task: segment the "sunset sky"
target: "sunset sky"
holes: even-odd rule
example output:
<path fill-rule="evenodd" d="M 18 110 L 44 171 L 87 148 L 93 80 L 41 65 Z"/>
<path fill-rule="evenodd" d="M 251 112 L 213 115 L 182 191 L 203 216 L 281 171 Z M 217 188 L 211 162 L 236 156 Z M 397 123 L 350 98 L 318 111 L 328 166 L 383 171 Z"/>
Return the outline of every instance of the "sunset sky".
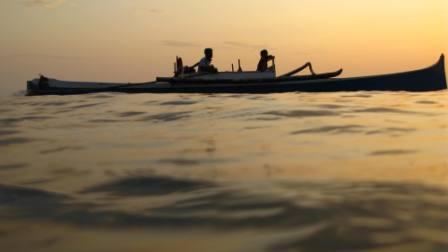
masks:
<path fill-rule="evenodd" d="M 228 70 L 240 57 L 244 70 L 254 70 L 258 58 L 259 50 L 265 48 L 277 56 L 278 72 L 285 72 L 311 60 L 317 71 L 328 71 L 344 67 L 346 76 L 383 73 L 422 67 L 434 63 L 442 52 L 448 53 L 448 0 L 339 0 L 188 0 L 1 0 L 0 5 L 0 94 L 11 93 L 25 88 L 25 81 L 42 73 L 59 79 L 126 82 L 148 81 L 159 75 L 171 75 L 175 55 L 183 56 L 186 63 L 192 64 L 201 58 L 203 47 L 213 47 L 215 51 L 215 65 L 222 70 Z"/>

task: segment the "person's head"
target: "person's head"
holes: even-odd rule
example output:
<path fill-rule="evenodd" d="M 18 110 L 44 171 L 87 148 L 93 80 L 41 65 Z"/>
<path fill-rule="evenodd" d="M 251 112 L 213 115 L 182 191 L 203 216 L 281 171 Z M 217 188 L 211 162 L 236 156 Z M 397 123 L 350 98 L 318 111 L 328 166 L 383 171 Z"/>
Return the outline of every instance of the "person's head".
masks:
<path fill-rule="evenodd" d="M 204 53 L 207 59 L 209 59 L 209 60 L 213 58 L 213 49 L 211 48 L 206 48 L 204 51 Z"/>
<path fill-rule="evenodd" d="M 268 51 L 265 49 L 261 51 L 260 54 L 262 58 L 268 57 Z"/>

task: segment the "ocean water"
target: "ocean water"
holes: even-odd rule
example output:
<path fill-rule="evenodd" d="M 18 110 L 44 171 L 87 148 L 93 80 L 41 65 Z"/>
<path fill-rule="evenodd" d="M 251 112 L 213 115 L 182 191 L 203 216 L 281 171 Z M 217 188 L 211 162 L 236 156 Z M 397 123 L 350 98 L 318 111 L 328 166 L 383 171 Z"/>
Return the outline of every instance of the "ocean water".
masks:
<path fill-rule="evenodd" d="M 448 251 L 448 91 L 428 93 L 372 92 L 310 94 L 300 93 L 257 95 L 145 94 L 134 95 L 105 93 L 78 96 L 0 97 L 0 251 L 7 251 L 226 251 Z"/>

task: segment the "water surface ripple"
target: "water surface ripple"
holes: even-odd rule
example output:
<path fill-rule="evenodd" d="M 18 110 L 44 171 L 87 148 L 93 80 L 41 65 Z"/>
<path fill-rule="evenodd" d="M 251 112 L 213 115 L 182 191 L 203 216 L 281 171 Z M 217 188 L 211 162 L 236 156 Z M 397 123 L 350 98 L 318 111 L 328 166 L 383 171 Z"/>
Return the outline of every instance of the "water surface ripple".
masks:
<path fill-rule="evenodd" d="M 300 93 L 260 95 L 149 94 L 98 94 L 74 96 L 0 97 L 0 247 L 6 251 L 132 251 L 393 251 L 448 251 L 448 92 L 429 93 L 393 93 L 369 92 L 312 94 Z"/>

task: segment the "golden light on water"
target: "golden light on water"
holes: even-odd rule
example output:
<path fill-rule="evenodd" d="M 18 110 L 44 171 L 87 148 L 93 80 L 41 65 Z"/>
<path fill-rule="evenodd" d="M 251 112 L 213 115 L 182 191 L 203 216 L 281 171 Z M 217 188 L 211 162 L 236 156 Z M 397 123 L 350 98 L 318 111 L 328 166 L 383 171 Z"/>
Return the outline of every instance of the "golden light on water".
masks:
<path fill-rule="evenodd" d="M 311 60 L 317 72 L 331 71 L 343 67 L 345 76 L 369 75 L 421 68 L 434 63 L 442 52 L 448 53 L 448 0 L 206 0 L 1 0 L 0 7 L 0 249 L 8 251 L 134 251 L 448 251 L 446 228 L 448 224 L 448 147 L 447 92 L 358 92 L 255 94 L 131 94 L 108 93 L 62 96 L 26 96 L 9 94 L 25 89 L 25 82 L 41 73 L 58 79 L 125 82 L 149 81 L 158 76 L 171 75 L 175 56 L 182 56 L 188 65 L 200 59 L 204 47 L 215 48 L 214 64 L 226 71 L 241 58 L 244 70 L 255 69 L 260 49 L 265 48 L 276 56 L 277 69 L 281 74 Z"/>

